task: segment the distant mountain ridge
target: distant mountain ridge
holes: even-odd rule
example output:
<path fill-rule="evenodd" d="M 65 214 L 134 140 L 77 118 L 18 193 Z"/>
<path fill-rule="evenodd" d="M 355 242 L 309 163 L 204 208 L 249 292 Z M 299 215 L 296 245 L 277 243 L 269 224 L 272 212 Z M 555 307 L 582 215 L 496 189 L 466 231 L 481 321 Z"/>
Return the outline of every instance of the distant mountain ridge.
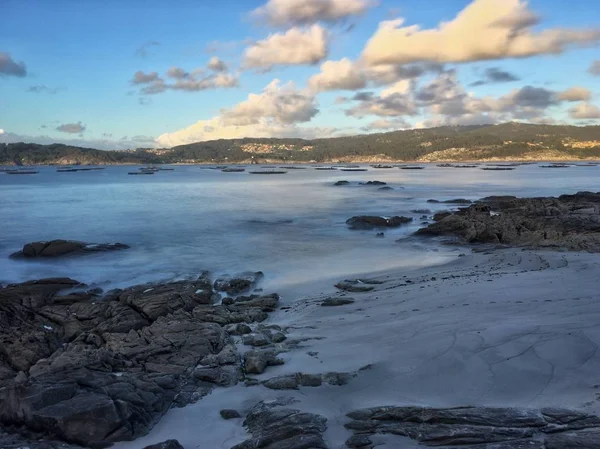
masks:
<path fill-rule="evenodd" d="M 511 122 L 497 125 L 451 126 L 311 140 L 291 138 L 260 138 L 224 139 L 188 144 L 166 149 L 138 149 L 130 151 L 106 151 L 59 144 L 45 145 L 25 143 L 0 144 L 0 165 L 101 164 L 222 163 L 274 163 L 411 161 L 431 162 L 448 161 L 535 160 L 555 160 L 600 159 L 600 126 L 571 126 L 527 124 Z"/>

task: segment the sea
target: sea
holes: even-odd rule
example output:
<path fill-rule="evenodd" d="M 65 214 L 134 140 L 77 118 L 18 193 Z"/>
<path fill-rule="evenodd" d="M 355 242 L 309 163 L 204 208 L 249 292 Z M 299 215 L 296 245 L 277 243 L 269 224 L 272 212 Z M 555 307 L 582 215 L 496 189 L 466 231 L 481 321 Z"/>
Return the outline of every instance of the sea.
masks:
<path fill-rule="evenodd" d="M 445 263 L 456 257 L 462 249 L 412 235 L 436 212 L 459 206 L 427 202 L 430 198 L 442 201 L 458 198 L 474 200 L 491 195 L 546 196 L 587 190 L 599 191 L 600 166 L 573 166 L 556 169 L 541 168 L 540 164 L 522 165 L 511 171 L 487 171 L 480 168 L 446 168 L 424 163 L 422 170 L 403 170 L 398 167 L 379 169 L 363 166 L 367 171 L 316 170 L 312 165 L 277 175 L 252 175 L 249 171 L 232 173 L 201 165 L 177 165 L 151 175 L 131 176 L 136 166 L 108 166 L 101 170 L 62 172 L 51 166 L 34 168 L 40 173 L 29 175 L 0 174 L 0 284 L 52 277 L 69 277 L 106 290 L 138 284 L 194 278 L 207 269 L 216 276 L 246 271 L 265 272 L 265 288 L 275 289 L 306 285 L 325 279 L 392 269 L 409 269 Z M 127 250 L 56 259 L 20 260 L 8 258 L 26 242 L 68 238 L 93 243 L 124 243 L 132 247 Z M 413 223 L 394 229 L 386 229 L 382 238 L 377 230 L 359 231 L 349 229 L 346 220 L 355 215 L 405 216 L 414 217 Z M 381 186 L 359 185 L 374 180 L 385 182 L 392 190 L 380 190 Z M 350 185 L 333 186 L 339 180 L 348 180 Z"/>

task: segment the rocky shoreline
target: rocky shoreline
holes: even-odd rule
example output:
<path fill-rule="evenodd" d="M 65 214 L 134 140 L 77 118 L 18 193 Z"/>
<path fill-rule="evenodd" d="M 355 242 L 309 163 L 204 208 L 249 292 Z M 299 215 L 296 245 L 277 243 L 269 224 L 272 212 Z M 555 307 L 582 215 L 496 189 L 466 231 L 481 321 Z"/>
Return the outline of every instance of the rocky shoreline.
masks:
<path fill-rule="evenodd" d="M 246 374 L 263 372 L 268 366 L 278 362 L 272 351 L 256 350 L 241 356 L 234 344 L 234 336 L 244 335 L 244 343 L 253 346 L 272 346 L 272 341 L 283 342 L 287 337 L 275 326 L 263 327 L 259 325 L 278 304 L 278 295 L 239 295 L 251 289 L 262 273 L 211 281 L 206 273 L 195 280 L 138 286 L 103 293 L 71 279 L 47 279 L 5 286 L 0 291 L 0 423 L 5 430 L 29 439 L 27 446 L 31 448 L 56 447 L 56 443 L 34 443 L 41 438 L 56 439 L 89 447 L 103 447 L 117 441 L 134 439 L 148 432 L 170 407 L 180 407 L 199 400 L 217 386 L 231 386 L 247 378 Z M 18 438 L 13 435 L 2 435 L 0 445 L 4 448 Z M 219 292 L 237 295 L 223 297 Z"/>
<path fill-rule="evenodd" d="M 148 434 L 169 410 L 196 403 L 220 388 L 258 388 L 261 399 L 240 408 L 224 408 L 219 411 L 222 421 L 233 420 L 248 431 L 246 440 L 226 446 L 235 449 L 328 449 L 327 431 L 330 425 L 342 426 L 351 433 L 344 443 L 347 448 L 375 448 L 391 435 L 406 438 L 419 445 L 479 449 L 551 449 L 600 448 L 600 417 L 594 412 L 564 407 L 505 407 L 491 406 L 429 407 L 414 402 L 345 408 L 335 424 L 318 407 L 311 409 L 300 403 L 297 394 L 315 390 L 340 389 L 329 394 L 344 396 L 352 384 L 368 388 L 365 379 L 378 379 L 381 366 L 367 363 L 344 370 L 333 364 L 316 365 L 292 363 L 287 370 L 289 355 L 326 337 L 298 333 L 298 325 L 264 323 L 274 312 L 314 313 L 305 328 L 316 329 L 321 320 L 330 316 L 342 321 L 357 316 L 369 318 L 379 304 L 383 321 L 351 328 L 359 335 L 399 316 L 407 319 L 429 303 L 400 311 L 407 292 L 414 288 L 414 299 L 427 299 L 426 289 L 440 293 L 440 284 L 487 275 L 478 263 L 464 272 L 414 278 L 357 278 L 338 281 L 336 294 L 282 304 L 278 294 L 260 290 L 261 271 L 214 278 L 207 272 L 192 280 L 142 285 L 104 292 L 68 278 L 43 279 L 0 287 L 0 448 L 58 449 L 103 448 L 117 442 L 130 441 Z M 417 235 L 450 238 L 462 243 L 600 252 L 600 193 L 583 192 L 552 198 L 488 197 L 470 204 L 464 199 L 445 202 L 466 207 L 436 214 L 434 223 L 417 231 Z M 397 226 L 410 222 L 408 218 L 359 216 L 347 221 L 351 228 L 366 229 Z M 89 243 L 62 241 L 54 243 L 57 255 L 81 253 Z M 527 340 L 524 352 L 518 347 L 515 355 L 498 356 L 497 364 L 520 356 L 536 345 Z M 182 449 L 178 441 L 168 440 L 146 447 L 154 449 Z M 514 269 L 515 275 L 549 269 L 551 264 Z M 43 242 L 21 252 L 37 256 L 50 246 Z M 308 350 L 302 359 L 323 361 L 318 351 Z M 516 262 L 504 263 L 505 269 L 524 263 L 521 256 Z M 452 346 L 438 357 L 446 354 L 457 345 L 456 329 Z M 461 293 L 465 308 L 473 298 Z M 449 305 L 442 302 L 432 316 Z M 413 335 L 424 331 L 421 323 Z M 449 323 L 457 322 L 454 315 L 449 315 Z"/>

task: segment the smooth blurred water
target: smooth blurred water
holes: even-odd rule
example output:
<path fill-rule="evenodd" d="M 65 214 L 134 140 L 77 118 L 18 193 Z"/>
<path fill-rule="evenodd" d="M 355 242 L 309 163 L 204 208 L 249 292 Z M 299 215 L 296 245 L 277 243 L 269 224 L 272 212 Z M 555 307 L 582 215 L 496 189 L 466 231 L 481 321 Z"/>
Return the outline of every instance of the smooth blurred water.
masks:
<path fill-rule="evenodd" d="M 478 198 L 489 195 L 547 196 L 586 190 L 598 191 L 599 167 L 574 167 L 558 169 L 543 169 L 535 165 L 518 167 L 515 171 L 491 171 L 445 168 L 428 165 L 425 170 L 371 169 L 365 172 L 318 171 L 311 168 L 289 171 L 284 175 L 258 176 L 245 173 L 224 173 L 199 166 L 176 166 L 174 171 L 165 171 L 149 176 L 128 176 L 127 172 L 138 168 L 116 166 L 97 171 L 57 173 L 55 167 L 41 167 L 38 175 L 0 175 L 0 283 L 56 276 L 67 276 L 105 288 L 145 282 L 196 276 L 202 269 L 218 273 L 257 270 L 265 271 L 269 286 L 276 287 L 332 277 L 405 266 L 412 267 L 440 263 L 457 256 L 456 250 L 410 236 L 420 225 L 420 214 L 410 212 L 415 209 L 429 209 L 433 212 L 455 206 L 425 203 L 427 199 Z M 57 238 L 72 239 L 98 243 L 122 242 L 132 246 L 129 250 L 69 258 L 35 261 L 12 260 L 7 257 L 27 242 Z M 375 238 L 376 231 L 350 231 L 345 224 L 346 218 L 364 214 L 413 216 L 414 224 L 385 232 L 385 238 Z M 332 186 L 343 178 L 354 183 L 375 180 L 386 181 L 395 190 L 381 191 L 378 186 Z"/>

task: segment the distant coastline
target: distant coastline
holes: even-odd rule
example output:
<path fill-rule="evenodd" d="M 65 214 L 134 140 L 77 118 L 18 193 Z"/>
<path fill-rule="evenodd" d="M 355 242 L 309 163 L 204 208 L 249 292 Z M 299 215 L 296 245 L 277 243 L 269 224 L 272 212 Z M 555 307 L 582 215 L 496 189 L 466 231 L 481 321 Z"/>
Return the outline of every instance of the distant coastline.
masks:
<path fill-rule="evenodd" d="M 160 149 L 150 148 L 140 148 L 133 150 L 100 150 L 60 144 L 43 145 L 31 143 L 16 143 L 0 144 L 0 165 L 123 165 L 184 164 L 279 164 L 338 163 L 475 162 L 527 162 L 600 160 L 600 126 L 569 126 L 511 123 L 495 125 L 442 127 L 309 140 L 301 139 L 250 138 L 207 141 Z"/>

